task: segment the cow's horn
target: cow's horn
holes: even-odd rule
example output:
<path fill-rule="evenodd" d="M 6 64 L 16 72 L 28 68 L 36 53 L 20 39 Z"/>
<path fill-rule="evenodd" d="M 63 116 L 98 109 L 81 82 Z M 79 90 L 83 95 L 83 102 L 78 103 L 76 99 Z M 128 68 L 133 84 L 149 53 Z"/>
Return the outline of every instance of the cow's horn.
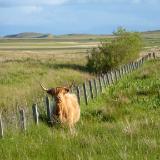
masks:
<path fill-rule="evenodd" d="M 47 87 L 46 89 L 41 83 L 40 85 L 44 91 L 48 91 Z"/>

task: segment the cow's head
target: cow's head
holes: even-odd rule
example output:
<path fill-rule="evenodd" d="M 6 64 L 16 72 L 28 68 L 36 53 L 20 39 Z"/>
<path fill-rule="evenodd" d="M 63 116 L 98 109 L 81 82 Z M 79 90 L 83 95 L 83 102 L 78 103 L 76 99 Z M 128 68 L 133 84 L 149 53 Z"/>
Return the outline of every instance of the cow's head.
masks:
<path fill-rule="evenodd" d="M 45 91 L 50 95 L 56 97 L 59 95 L 63 95 L 69 92 L 72 86 L 73 86 L 73 82 L 71 85 L 66 87 L 65 85 L 65 87 L 61 87 L 51 88 L 50 89 L 46 88 L 41 84 L 40 84 L 43 90 Z"/>

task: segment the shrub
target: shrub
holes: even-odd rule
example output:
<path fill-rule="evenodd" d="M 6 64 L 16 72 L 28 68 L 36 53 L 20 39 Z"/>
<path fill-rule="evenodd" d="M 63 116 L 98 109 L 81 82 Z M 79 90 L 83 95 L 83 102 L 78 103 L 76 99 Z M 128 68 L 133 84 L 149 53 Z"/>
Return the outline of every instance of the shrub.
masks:
<path fill-rule="evenodd" d="M 115 36 L 111 42 L 112 43 L 103 42 L 96 48 L 91 49 L 90 54 L 88 58 L 87 66 L 90 72 L 91 71 L 99 74 L 104 73 L 111 69 L 116 68 L 123 64 L 130 62 L 134 60 L 139 57 L 139 52 L 141 51 L 143 44 L 142 40 L 139 34 L 140 33 L 132 32 L 128 32 L 124 29 L 122 28 L 118 28 L 116 32 L 113 33 Z"/>

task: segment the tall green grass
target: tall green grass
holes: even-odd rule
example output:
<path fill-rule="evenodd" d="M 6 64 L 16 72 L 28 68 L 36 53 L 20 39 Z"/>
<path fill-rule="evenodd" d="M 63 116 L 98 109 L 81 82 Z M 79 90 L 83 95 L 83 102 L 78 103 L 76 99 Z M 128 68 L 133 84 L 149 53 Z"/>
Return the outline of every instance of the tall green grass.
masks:
<path fill-rule="evenodd" d="M 72 135 L 65 126 L 59 126 L 49 127 L 41 122 L 38 127 L 32 126 L 29 127 L 26 133 L 22 133 L 17 130 L 16 133 L 7 132 L 5 138 L 0 140 L 0 159 L 5 160 L 24 160 L 28 159 L 39 160 L 46 160 L 55 159 L 59 160 L 63 159 L 67 160 L 88 159 L 94 160 L 98 159 L 111 160 L 111 159 L 118 160 L 120 159 L 125 160 L 133 160 L 137 159 L 154 160 L 159 159 L 160 155 L 160 87 L 160 70 L 159 72 L 160 64 L 158 60 L 148 62 L 140 69 L 125 77 L 114 85 L 106 89 L 104 93 L 93 102 L 90 102 L 89 106 L 81 106 L 81 119 L 76 128 L 76 134 Z"/>

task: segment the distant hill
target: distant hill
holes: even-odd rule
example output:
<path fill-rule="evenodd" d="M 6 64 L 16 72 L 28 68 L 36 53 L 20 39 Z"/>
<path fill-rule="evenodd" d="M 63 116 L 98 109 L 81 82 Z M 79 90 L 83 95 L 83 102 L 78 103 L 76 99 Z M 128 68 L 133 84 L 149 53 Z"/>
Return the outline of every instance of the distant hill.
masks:
<path fill-rule="evenodd" d="M 45 39 L 49 38 L 47 39 L 52 38 L 50 39 L 55 38 L 69 38 L 67 39 L 76 38 L 80 39 L 83 38 L 91 38 L 89 39 L 96 38 L 103 38 L 108 37 L 106 38 L 110 37 L 113 38 L 113 35 L 111 34 L 98 34 L 100 35 L 94 34 L 71 34 L 57 35 L 47 34 L 32 32 L 26 32 L 17 34 L 9 35 L 8 35 L 0 38 L 25 38 L 23 39 L 27 38 L 25 39 L 40 38 L 47 38 Z M 160 35 L 160 30 L 152 30 L 154 31 L 149 31 L 141 32 L 141 34 L 145 36 L 152 35 Z"/>
<path fill-rule="evenodd" d="M 16 34 L 4 36 L 4 38 L 53 38 L 53 35 L 51 34 L 46 34 L 31 32 L 26 32 L 22 33 Z"/>
<path fill-rule="evenodd" d="M 153 33 L 160 33 L 160 30 L 155 30 L 151 31 L 146 31 L 141 33 L 147 33 L 145 34 L 150 33 L 148 34 Z"/>

